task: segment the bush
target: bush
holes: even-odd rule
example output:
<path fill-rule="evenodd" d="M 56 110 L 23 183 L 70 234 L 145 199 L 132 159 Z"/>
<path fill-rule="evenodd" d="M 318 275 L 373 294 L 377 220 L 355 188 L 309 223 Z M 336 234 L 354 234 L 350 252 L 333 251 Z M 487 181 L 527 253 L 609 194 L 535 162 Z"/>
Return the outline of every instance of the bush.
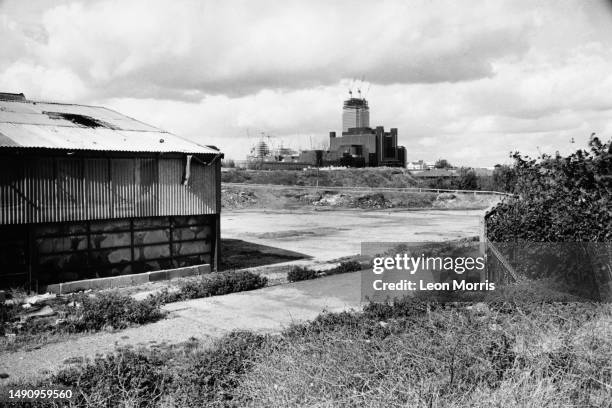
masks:
<path fill-rule="evenodd" d="M 74 306 L 69 307 L 66 329 L 72 332 L 78 332 L 94 330 L 100 330 L 105 327 L 110 327 L 114 329 L 122 329 L 127 327 L 131 324 L 142 324 L 156 321 L 164 317 L 159 302 L 152 298 L 138 301 L 127 295 L 122 295 L 115 292 L 101 292 L 94 296 L 82 295 L 74 296 Z"/>
<path fill-rule="evenodd" d="M 590 151 L 579 150 L 567 157 L 543 155 L 539 160 L 523 157 L 518 153 L 514 154 L 517 181 L 515 191 L 521 198 L 504 201 L 493 209 L 487 220 L 487 232 L 490 240 L 500 242 L 526 241 L 531 242 L 603 242 L 612 240 L 612 214 L 609 210 L 610 192 L 612 188 L 612 163 L 611 142 L 604 144 L 594 137 L 590 143 Z"/>
<path fill-rule="evenodd" d="M 178 291 L 174 292 L 169 292 L 166 288 L 159 294 L 152 297 L 164 303 L 168 303 L 177 301 L 215 296 L 257 289 L 264 287 L 268 283 L 268 278 L 246 271 L 234 272 L 215 273 L 202 276 L 201 279 L 193 281 L 186 281 L 181 284 Z"/>
<path fill-rule="evenodd" d="M 317 278 L 321 276 L 326 276 L 357 271 L 362 269 L 361 264 L 356 261 L 343 261 L 336 267 L 323 271 L 319 271 L 300 266 L 295 266 L 288 272 L 287 279 L 291 282 L 313 279 Z"/>
<path fill-rule="evenodd" d="M 287 279 L 291 282 L 313 279 L 318 277 L 319 273 L 315 270 L 305 267 L 299 266 L 295 266 L 287 273 Z"/>
<path fill-rule="evenodd" d="M 3 302 L 0 302 L 0 336 L 4 336 L 9 330 L 10 322 L 16 318 L 20 309 L 19 305 L 13 304 L 8 305 Z"/>
<path fill-rule="evenodd" d="M 236 331 L 219 340 L 211 350 L 198 350 L 190 354 L 188 362 L 177 371 L 176 380 L 175 402 L 180 406 L 190 407 L 218 405 L 227 406 L 234 398 L 234 390 L 238 386 L 240 378 L 251 366 L 255 357 L 255 352 L 259 350 L 264 343 L 265 337 L 246 331 Z"/>
<path fill-rule="evenodd" d="M 361 264 L 357 261 L 345 261 L 340 263 L 340 265 L 329 270 L 325 271 L 325 275 L 332 275 L 358 271 L 362 269 Z"/>
<path fill-rule="evenodd" d="M 169 407 L 230 406 L 240 377 L 249 369 L 254 360 L 255 352 L 265 345 L 265 337 L 248 332 L 233 332 L 215 342 L 211 348 L 204 349 L 197 340 L 165 349 L 119 349 L 114 353 L 61 371 L 49 379 L 32 388 L 53 388 L 54 385 L 72 388 L 75 392 L 74 406 L 127 407 Z"/>
<path fill-rule="evenodd" d="M 121 349 L 114 353 L 103 357 L 98 357 L 91 362 L 62 370 L 51 378 L 50 384 L 45 384 L 45 388 L 50 388 L 54 385 L 58 385 L 71 388 L 74 392 L 73 406 L 128 407 L 149 407 L 159 400 L 162 393 L 168 393 L 173 378 L 166 368 L 169 356 L 155 349 L 134 351 L 127 349 Z"/>

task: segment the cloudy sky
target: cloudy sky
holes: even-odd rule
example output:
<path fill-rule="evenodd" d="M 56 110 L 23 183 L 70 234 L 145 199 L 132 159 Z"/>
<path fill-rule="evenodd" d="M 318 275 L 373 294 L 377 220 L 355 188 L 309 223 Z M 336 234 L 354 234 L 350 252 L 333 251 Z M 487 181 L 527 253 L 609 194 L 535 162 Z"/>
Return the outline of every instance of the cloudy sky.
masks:
<path fill-rule="evenodd" d="M 508 161 L 509 151 L 518 150 L 531 154 L 584 147 L 592 131 L 607 139 L 612 135 L 612 6 L 606 1 L 527 0 L 523 1 L 353 0 L 251 1 L 151 0 L 0 0 L 0 91 L 24 92 L 28 98 L 102 105 L 205 144 L 218 145 L 230 158 L 243 159 L 262 131 L 274 137 L 275 143 L 296 148 L 322 147 L 330 130 L 341 130 L 341 107 L 350 87 L 362 87 L 371 105 L 371 124 L 399 128 L 399 142 L 407 147 L 409 160 L 446 158 L 455 164 L 485 166 Z"/>

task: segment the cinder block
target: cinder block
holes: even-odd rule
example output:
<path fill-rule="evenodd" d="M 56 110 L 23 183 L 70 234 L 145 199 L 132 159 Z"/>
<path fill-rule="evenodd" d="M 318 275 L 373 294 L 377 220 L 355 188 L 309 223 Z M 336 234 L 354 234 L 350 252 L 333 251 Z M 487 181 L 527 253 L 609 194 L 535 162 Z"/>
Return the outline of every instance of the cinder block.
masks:
<path fill-rule="evenodd" d="M 52 284 L 47 286 L 46 291 L 50 293 L 61 294 L 61 283 L 57 283 L 59 284 Z"/>
<path fill-rule="evenodd" d="M 129 275 L 123 275 L 115 277 L 108 278 L 110 287 L 117 288 L 146 283 L 150 280 L 147 274 L 131 274 Z"/>
<path fill-rule="evenodd" d="M 167 270 L 167 279 L 171 279 L 183 277 L 192 276 L 199 274 L 198 268 L 196 267 L 191 266 L 189 267 L 179 268 L 175 269 Z"/>
<path fill-rule="evenodd" d="M 97 279 L 93 279 L 69 282 L 65 282 L 61 284 L 61 289 L 62 293 L 66 293 L 75 292 L 83 290 L 88 290 L 90 289 L 95 290 L 106 289 L 110 287 L 110 281 L 106 278 L 99 278 Z"/>
<path fill-rule="evenodd" d="M 212 272 L 211 265 L 209 264 L 205 264 L 201 265 L 197 265 L 199 275 L 200 274 L 208 274 Z"/>
<path fill-rule="evenodd" d="M 76 281 L 66 282 L 47 286 L 47 291 L 51 293 L 62 294 L 91 289 L 96 290 L 122 287 L 178 278 L 211 273 L 211 268 L 210 264 L 205 264 L 166 270 L 153 271 L 151 272 L 110 277 Z"/>
<path fill-rule="evenodd" d="M 156 281 L 167 280 L 168 278 L 168 271 L 166 270 L 160 270 L 162 271 L 157 271 L 149 272 L 147 273 L 149 277 L 149 281 L 153 282 Z"/>

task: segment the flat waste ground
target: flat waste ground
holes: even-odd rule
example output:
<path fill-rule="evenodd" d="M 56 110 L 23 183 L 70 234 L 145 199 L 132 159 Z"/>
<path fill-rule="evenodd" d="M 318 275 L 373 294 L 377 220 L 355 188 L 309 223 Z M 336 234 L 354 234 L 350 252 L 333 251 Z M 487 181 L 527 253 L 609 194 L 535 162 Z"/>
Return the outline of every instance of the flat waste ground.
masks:
<path fill-rule="evenodd" d="M 361 242 L 407 242 L 440 241 L 474 236 L 478 236 L 479 219 L 483 214 L 483 210 L 380 210 L 370 211 L 356 210 L 300 211 L 239 210 L 222 213 L 221 227 L 223 238 L 231 238 L 305 254 L 317 261 L 325 261 L 361 253 Z"/>
<path fill-rule="evenodd" d="M 118 346 L 149 346 L 183 342 L 192 337 L 208 340 L 220 337 L 230 331 L 240 329 L 261 332 L 276 332 L 294 322 L 312 319 L 325 309 L 333 312 L 360 307 L 360 274 L 356 272 L 306 281 L 269 287 L 253 291 L 168 304 L 164 307 L 169 313 L 167 318 L 155 323 L 112 332 L 100 332 L 46 345 L 31 351 L 21 351 L 0 355 L 0 372 L 9 373 L 9 378 L 0 382 L 41 376 L 61 368 L 66 361 L 77 360 L 111 352 Z M 440 211 L 436 210 L 414 211 L 318 211 L 302 212 L 245 210 L 224 213 L 222 217 L 222 237 L 269 247 L 274 251 L 282 250 L 304 254 L 313 261 L 324 261 L 359 254 L 362 241 L 396 242 L 409 241 L 443 240 L 477 235 L 481 211 Z"/>

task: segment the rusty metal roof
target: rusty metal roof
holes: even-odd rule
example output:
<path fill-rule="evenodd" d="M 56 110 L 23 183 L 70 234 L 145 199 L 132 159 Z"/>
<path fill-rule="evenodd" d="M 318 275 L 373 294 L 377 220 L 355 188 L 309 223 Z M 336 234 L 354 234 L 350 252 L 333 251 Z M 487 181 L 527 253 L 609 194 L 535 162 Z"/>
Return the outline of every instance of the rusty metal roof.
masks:
<path fill-rule="evenodd" d="M 135 152 L 167 152 L 213 154 L 220 153 L 216 149 L 201 145 L 139 121 L 104 107 L 7 99 L 0 98 L 0 147 L 46 148 L 54 149 Z"/>

